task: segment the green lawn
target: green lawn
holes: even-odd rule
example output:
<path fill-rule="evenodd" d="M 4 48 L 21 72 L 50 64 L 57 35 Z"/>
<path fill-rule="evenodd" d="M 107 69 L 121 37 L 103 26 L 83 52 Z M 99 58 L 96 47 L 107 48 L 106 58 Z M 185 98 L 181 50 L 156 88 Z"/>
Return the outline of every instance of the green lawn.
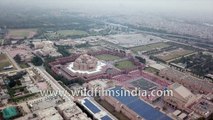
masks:
<path fill-rule="evenodd" d="M 5 54 L 0 54 L 0 72 L 3 71 L 4 71 L 3 68 L 8 66 L 11 65 L 11 64 L 9 60 Z"/>
<path fill-rule="evenodd" d="M 138 47 L 133 47 L 130 49 L 134 52 L 143 51 L 150 51 L 156 49 L 160 49 L 165 48 L 170 46 L 171 45 L 161 42 L 159 43 L 155 43 L 147 45 L 137 46 Z"/>
<path fill-rule="evenodd" d="M 28 37 L 26 38 L 31 37 L 36 34 L 37 30 L 38 29 L 10 29 L 7 36 L 11 38 L 23 38 Z"/>
<path fill-rule="evenodd" d="M 101 60 L 108 61 L 113 61 L 121 58 L 118 56 L 116 56 L 108 54 L 103 54 L 101 55 L 94 56 L 97 58 Z"/>
<path fill-rule="evenodd" d="M 156 57 L 166 62 L 180 57 L 194 53 L 195 52 L 191 50 L 181 49 L 177 49 L 169 52 L 163 53 L 156 55 Z"/>
<path fill-rule="evenodd" d="M 130 69 L 135 67 L 134 63 L 128 60 L 123 60 L 125 61 L 120 61 L 115 63 L 115 67 L 117 67 L 119 69 Z"/>

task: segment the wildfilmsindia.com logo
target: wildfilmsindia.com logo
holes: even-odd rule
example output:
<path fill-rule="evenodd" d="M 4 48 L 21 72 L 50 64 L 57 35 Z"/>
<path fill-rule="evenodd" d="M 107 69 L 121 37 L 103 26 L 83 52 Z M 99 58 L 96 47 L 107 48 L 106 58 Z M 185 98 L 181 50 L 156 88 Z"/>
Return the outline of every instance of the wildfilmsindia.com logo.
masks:
<path fill-rule="evenodd" d="M 81 88 L 83 89 L 69 90 L 69 94 L 65 94 L 67 93 L 67 91 L 55 90 L 41 90 L 40 93 L 41 96 L 50 96 L 48 95 L 55 96 L 68 96 L 66 95 L 73 96 L 94 96 L 92 97 L 101 96 L 145 96 L 143 97 L 152 96 L 154 97 L 159 96 L 157 97 L 166 96 L 173 96 L 173 91 L 171 90 L 166 89 L 162 90 L 141 90 L 140 88 L 136 88 L 131 90 L 122 89 L 114 90 L 108 89 L 108 90 L 101 88 L 93 88 L 88 90 L 87 88 Z"/>

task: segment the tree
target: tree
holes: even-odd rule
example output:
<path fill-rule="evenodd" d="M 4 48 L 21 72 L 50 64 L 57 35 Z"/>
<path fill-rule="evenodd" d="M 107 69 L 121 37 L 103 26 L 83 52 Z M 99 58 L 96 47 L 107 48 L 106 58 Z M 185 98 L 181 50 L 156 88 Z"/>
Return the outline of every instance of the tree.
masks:
<path fill-rule="evenodd" d="M 14 58 L 14 59 L 17 63 L 21 63 L 21 58 L 19 54 L 17 54 Z"/>
<path fill-rule="evenodd" d="M 37 56 L 33 57 L 33 58 L 31 62 L 36 66 L 41 66 L 43 63 L 43 61 L 40 57 Z"/>
<path fill-rule="evenodd" d="M 138 56 L 135 56 L 135 58 L 137 58 L 141 63 L 145 64 L 146 63 L 146 59 L 143 58 Z"/>
<path fill-rule="evenodd" d="M 11 88 L 15 86 L 16 86 L 16 84 L 15 80 L 10 80 L 8 86 Z"/>
<path fill-rule="evenodd" d="M 57 46 L 58 48 L 58 52 L 62 54 L 64 56 L 70 56 L 70 54 L 68 50 L 67 49 L 71 48 L 68 46 Z"/>

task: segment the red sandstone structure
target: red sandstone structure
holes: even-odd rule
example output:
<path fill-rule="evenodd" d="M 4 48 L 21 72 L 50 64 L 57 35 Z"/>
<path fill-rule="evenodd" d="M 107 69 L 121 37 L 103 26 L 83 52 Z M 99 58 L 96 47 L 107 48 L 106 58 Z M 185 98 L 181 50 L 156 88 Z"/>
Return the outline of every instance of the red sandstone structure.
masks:
<path fill-rule="evenodd" d="M 69 80 L 72 80 L 76 78 L 81 78 L 85 80 L 89 80 L 100 79 L 104 78 L 105 79 L 109 79 L 116 75 L 128 73 L 132 71 L 140 69 L 141 71 L 143 67 L 143 65 L 142 64 L 131 56 L 129 56 L 127 57 L 125 53 L 123 53 L 116 51 L 110 51 L 102 50 L 104 51 L 100 51 L 92 53 L 86 53 L 89 55 L 84 55 L 74 54 L 68 57 L 65 57 L 57 59 L 53 62 L 49 63 L 50 67 L 51 67 L 52 71 L 58 75 L 62 75 L 63 76 Z M 104 66 L 101 71 L 93 74 L 86 74 L 72 73 L 67 67 L 69 63 L 74 62 L 74 69 L 85 70 L 90 70 L 94 69 L 96 64 L 97 58 L 91 57 L 96 55 L 100 55 L 102 54 L 109 54 L 118 56 L 122 58 L 126 57 L 127 58 L 133 62 L 136 66 L 135 68 L 123 70 L 118 71 L 118 70 L 113 68 L 108 65 Z M 84 64 L 84 62 L 90 64 Z"/>
<path fill-rule="evenodd" d="M 75 60 L 73 64 L 73 69 L 78 70 L 80 70 L 84 71 L 89 70 L 87 71 L 93 70 L 97 67 L 98 61 L 98 59 L 92 56 L 90 56 L 86 54 L 85 54 L 83 55 L 82 55 Z"/>

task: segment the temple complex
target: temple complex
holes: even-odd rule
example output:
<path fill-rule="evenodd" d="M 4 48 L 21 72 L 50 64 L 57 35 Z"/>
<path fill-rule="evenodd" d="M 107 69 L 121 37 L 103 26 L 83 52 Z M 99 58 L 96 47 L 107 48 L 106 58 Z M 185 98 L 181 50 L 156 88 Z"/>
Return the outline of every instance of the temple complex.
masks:
<path fill-rule="evenodd" d="M 95 70 L 97 68 L 98 60 L 98 59 L 94 57 L 87 54 L 84 54 L 82 55 L 75 60 L 73 64 L 73 69 L 76 70 L 88 71 Z"/>

